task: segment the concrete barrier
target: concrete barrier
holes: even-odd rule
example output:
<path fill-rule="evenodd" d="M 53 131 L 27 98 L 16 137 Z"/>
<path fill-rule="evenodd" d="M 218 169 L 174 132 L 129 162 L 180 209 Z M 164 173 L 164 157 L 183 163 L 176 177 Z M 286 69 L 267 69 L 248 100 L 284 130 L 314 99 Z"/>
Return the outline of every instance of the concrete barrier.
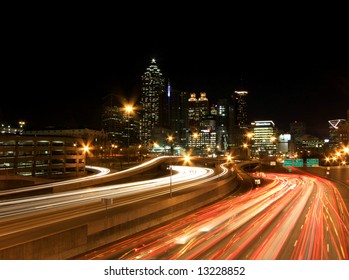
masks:
<path fill-rule="evenodd" d="M 0 248 L 0 259 L 12 260 L 17 259 L 53 259 L 57 260 L 66 259 L 72 259 L 76 256 L 136 233 L 175 219 L 187 214 L 192 211 L 218 200 L 230 194 L 238 185 L 236 174 L 230 174 L 225 179 L 212 183 L 208 186 L 197 187 L 194 191 L 178 193 L 172 196 L 162 196 L 155 199 L 151 199 L 132 205 L 125 206 L 111 205 L 93 214 L 89 214 L 82 217 L 77 217 L 48 225 L 38 225 L 37 229 L 32 229 L 27 231 L 14 233 L 6 238 L 14 241 L 12 246 L 8 246 L 5 248 Z M 38 232 L 42 232 L 46 232 L 45 236 L 38 236 Z"/>

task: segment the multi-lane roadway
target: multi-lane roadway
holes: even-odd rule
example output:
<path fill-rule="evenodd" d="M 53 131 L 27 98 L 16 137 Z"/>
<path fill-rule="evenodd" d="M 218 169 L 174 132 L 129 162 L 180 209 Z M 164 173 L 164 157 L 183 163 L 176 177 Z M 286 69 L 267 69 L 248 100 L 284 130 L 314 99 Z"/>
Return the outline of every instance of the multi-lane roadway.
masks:
<path fill-rule="evenodd" d="M 224 176 L 230 171 L 224 166 L 217 175 L 212 168 L 201 168 L 193 166 L 181 166 L 173 165 L 171 175 L 147 180 L 124 183 L 113 183 L 132 175 L 145 171 L 149 165 L 162 163 L 167 158 L 159 158 L 145 163 L 142 167 L 138 166 L 121 172 L 110 174 L 108 170 L 101 169 L 98 174 L 76 179 L 17 189 L 3 191 L 0 195 L 0 249 L 15 246 L 29 240 L 53 234 L 56 228 L 68 228 L 72 220 L 85 222 L 88 216 L 105 212 L 105 207 L 121 207 L 127 205 L 133 205 L 144 200 L 155 199 L 159 200 L 161 196 L 177 195 L 177 193 L 190 192 L 190 189 L 200 187 L 205 184 L 210 185 L 210 180 L 215 182 Z M 75 184 L 79 185 L 88 185 L 88 187 L 63 192 L 26 196 L 14 198 L 8 198 L 12 195 L 22 191 L 26 193 L 46 189 L 51 189 L 66 185 L 71 186 Z M 97 184 L 91 186 L 91 182 Z M 105 183 L 108 177 L 109 182 Z"/>
<path fill-rule="evenodd" d="M 82 259 L 221 259 L 294 259 L 307 260 L 311 259 L 340 260 L 349 260 L 349 214 L 340 194 L 333 183 L 325 179 L 310 175 L 270 173 L 263 179 L 268 179 L 269 183 L 262 187 L 251 190 L 239 196 L 233 195 L 173 222 L 136 235 L 78 258 Z"/>
<path fill-rule="evenodd" d="M 110 184 L 106 186 L 91 187 L 87 188 L 59 193 L 47 194 L 14 199 L 9 199 L 0 201 L 0 217 L 17 217 L 21 214 L 27 214 L 37 212 L 46 212 L 52 210 L 61 210 L 68 207 L 79 207 L 86 206 L 92 203 L 100 203 L 103 198 L 112 198 L 114 204 L 121 206 L 170 193 L 169 187 L 172 187 L 171 191 L 174 192 L 190 188 L 198 184 L 198 180 L 201 184 L 206 180 L 212 180 L 213 170 L 208 168 L 204 168 L 183 166 L 172 166 L 174 174 L 170 178 L 167 176 L 149 180 L 117 184 Z M 52 185 L 64 184 L 67 182 L 57 182 L 44 185 L 30 187 L 31 191 L 44 188 L 52 187 Z M 108 173 L 105 169 L 103 173 Z M 12 191 L 6 191 L 7 194 Z M 13 191 L 18 193 L 18 190 Z M 87 180 L 90 178 L 83 178 Z"/>
<path fill-rule="evenodd" d="M 195 211 L 172 222 L 166 223 L 78 257 L 76 259 L 328 259 L 349 260 L 349 213 L 340 193 L 334 183 L 324 178 L 309 174 L 281 173 L 259 173 L 266 183 L 262 187 L 254 188 L 236 189 L 229 197 Z M 221 172 L 217 174 L 210 168 L 172 165 L 173 173 L 169 176 L 149 180 L 115 184 L 111 183 L 95 186 L 87 184 L 98 182 L 99 178 L 124 178 L 128 172 L 139 172 L 144 166 L 112 175 L 108 170 L 100 169 L 98 173 L 89 177 L 25 188 L 21 191 L 33 191 L 44 188 L 53 188 L 63 184 L 81 184 L 89 186 L 70 191 L 17 198 L 6 198 L 21 189 L 0 192 L 0 238 L 2 244 L 21 241 L 13 238 L 15 232 L 29 232 L 37 223 L 50 225 L 57 221 L 85 215 L 103 210 L 104 205 L 100 202 L 111 198 L 111 203 L 119 206 L 137 203 L 143 200 L 181 192 L 208 185 L 227 175 L 230 170 L 222 163 Z M 244 186 L 244 177 L 239 175 L 240 186 Z"/>

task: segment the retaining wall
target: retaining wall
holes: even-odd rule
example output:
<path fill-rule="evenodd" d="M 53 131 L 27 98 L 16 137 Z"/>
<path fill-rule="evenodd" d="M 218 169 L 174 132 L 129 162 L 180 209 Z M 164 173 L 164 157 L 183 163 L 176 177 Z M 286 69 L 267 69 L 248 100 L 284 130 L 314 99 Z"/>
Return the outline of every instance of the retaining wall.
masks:
<path fill-rule="evenodd" d="M 63 221 L 48 225 L 38 225 L 37 231 L 33 229 L 26 231 L 17 233 L 11 237 L 16 245 L 0 249 L 0 259 L 71 259 L 76 256 L 149 228 L 182 216 L 194 210 L 218 200 L 232 192 L 238 185 L 236 174 L 230 174 L 226 179 L 212 183 L 208 186 L 197 187 L 195 191 L 176 194 L 171 197 L 167 195 L 132 205 L 120 207 L 113 205 L 108 206 L 103 210 L 81 217 Z M 46 232 L 45 236 L 36 236 L 34 232 Z"/>

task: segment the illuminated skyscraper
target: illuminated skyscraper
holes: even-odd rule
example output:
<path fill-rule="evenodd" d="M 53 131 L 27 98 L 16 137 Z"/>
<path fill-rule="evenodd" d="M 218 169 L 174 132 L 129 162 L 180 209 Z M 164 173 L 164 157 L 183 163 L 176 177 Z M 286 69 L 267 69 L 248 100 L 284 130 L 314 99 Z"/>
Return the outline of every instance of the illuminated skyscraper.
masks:
<path fill-rule="evenodd" d="M 228 129 L 232 124 L 229 112 L 229 106 L 228 99 L 224 98 L 223 99 L 219 99 L 217 103 L 217 121 L 216 125 L 217 137 L 217 146 L 221 147 L 222 150 L 226 150 L 228 148 L 229 140 L 229 131 Z"/>
<path fill-rule="evenodd" d="M 108 136 L 109 141 L 114 144 L 120 147 L 125 147 L 129 145 L 139 145 L 139 117 L 137 116 L 138 112 L 134 112 L 129 115 L 126 114 L 124 107 L 125 107 L 125 103 L 118 95 L 114 94 L 109 94 L 103 98 L 102 117 L 102 125 L 103 129 Z"/>
<path fill-rule="evenodd" d="M 329 125 L 329 146 L 331 150 L 334 150 L 338 148 L 341 148 L 341 146 L 346 144 L 347 142 L 347 137 L 345 131 L 345 126 L 347 122 L 346 119 L 334 119 L 328 121 Z"/>
<path fill-rule="evenodd" d="M 235 91 L 233 97 L 234 101 L 235 115 L 235 125 L 239 127 L 239 128 L 243 128 L 247 127 L 247 98 L 248 92 L 246 91 Z"/>
<path fill-rule="evenodd" d="M 165 81 L 161 72 L 156 63 L 155 59 L 152 59 L 150 66 L 146 70 L 142 77 L 142 94 L 141 98 L 142 110 L 142 114 L 140 126 L 140 138 L 142 145 L 148 146 L 152 140 L 152 129 L 162 127 L 166 125 L 166 121 L 168 121 L 168 112 L 162 109 L 164 108 L 168 108 L 167 104 L 167 99 Z"/>
<path fill-rule="evenodd" d="M 232 119 L 232 124 L 229 130 L 229 141 L 232 147 L 237 147 L 241 146 L 245 139 L 245 133 L 248 128 L 247 117 L 247 99 L 248 91 L 234 91 L 234 93 L 232 96 L 232 106 L 230 111 L 233 115 L 231 119 Z"/>
<path fill-rule="evenodd" d="M 206 92 L 201 92 L 199 98 L 197 98 L 195 93 L 191 93 L 189 98 L 188 101 L 188 113 L 189 127 L 192 132 L 197 131 L 199 131 L 200 127 L 200 122 L 203 117 L 208 115 L 209 113 L 209 102 L 206 96 Z"/>
<path fill-rule="evenodd" d="M 172 88 L 168 82 L 168 89 L 169 111 L 169 123 L 170 133 L 174 138 L 174 142 L 184 147 L 188 146 L 187 145 L 187 139 L 189 131 L 188 126 L 188 105 L 189 93 L 182 91 L 177 90 Z"/>
<path fill-rule="evenodd" d="M 277 133 L 274 122 L 270 120 L 266 120 L 264 121 L 255 121 L 253 127 L 253 143 L 251 148 L 251 152 L 252 156 L 258 157 L 263 158 L 261 157 L 266 157 L 275 156 L 277 148 L 275 136 Z"/>
<path fill-rule="evenodd" d="M 116 95 L 114 94 L 109 94 L 103 98 L 102 121 L 102 125 L 103 129 L 107 134 L 109 139 L 113 144 L 122 145 L 123 126 L 122 117 L 122 112 L 120 109 L 121 105 Z"/>
<path fill-rule="evenodd" d="M 194 93 L 190 93 L 190 97 L 188 100 L 188 118 L 189 130 L 191 131 L 195 131 L 199 129 L 199 121 L 200 121 L 197 108 L 197 101 L 196 94 Z"/>
<path fill-rule="evenodd" d="M 292 136 L 292 137 L 296 142 L 301 143 L 302 139 L 302 138 L 306 133 L 306 124 L 303 122 L 297 121 L 293 121 L 295 122 L 290 123 L 290 132 Z"/>
<path fill-rule="evenodd" d="M 208 117 L 210 109 L 208 99 L 205 92 L 201 92 L 199 97 L 197 98 L 195 93 L 191 93 L 188 102 L 188 116 L 189 136 L 188 143 L 190 147 L 194 147 L 202 150 L 205 146 L 212 146 L 211 142 L 210 137 L 212 129 L 207 127 L 211 127 L 210 120 L 205 119 Z"/>

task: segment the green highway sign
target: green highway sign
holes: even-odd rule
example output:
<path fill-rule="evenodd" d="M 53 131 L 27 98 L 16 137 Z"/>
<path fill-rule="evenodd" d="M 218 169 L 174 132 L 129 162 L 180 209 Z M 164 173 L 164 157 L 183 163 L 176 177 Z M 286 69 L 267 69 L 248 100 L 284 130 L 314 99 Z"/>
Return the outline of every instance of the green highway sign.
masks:
<path fill-rule="evenodd" d="M 318 167 L 319 165 L 319 159 L 315 158 L 308 158 L 306 161 L 306 166 L 309 167 Z"/>
<path fill-rule="evenodd" d="M 284 159 L 284 162 L 283 166 L 286 167 L 303 167 L 304 165 L 303 159 Z M 306 161 L 306 166 L 309 167 L 318 167 L 319 165 L 319 159 L 315 158 L 308 158 Z"/>
<path fill-rule="evenodd" d="M 293 163 L 294 167 L 303 167 L 303 159 L 294 159 Z"/>

